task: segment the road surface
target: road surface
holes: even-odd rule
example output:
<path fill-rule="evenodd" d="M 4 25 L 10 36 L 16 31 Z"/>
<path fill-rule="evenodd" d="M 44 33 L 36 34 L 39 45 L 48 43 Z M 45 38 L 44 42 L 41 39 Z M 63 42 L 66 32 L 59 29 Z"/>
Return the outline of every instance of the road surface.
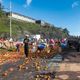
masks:
<path fill-rule="evenodd" d="M 0 80 L 80 80 L 80 67 L 79 69 L 80 65 L 80 52 L 75 52 L 76 51 L 72 52 L 65 52 L 59 55 L 57 55 L 52 58 L 47 59 L 37 58 L 25 59 L 24 57 L 19 60 L 16 62 L 6 62 L 5 64 L 1 65 L 0 66 Z"/>

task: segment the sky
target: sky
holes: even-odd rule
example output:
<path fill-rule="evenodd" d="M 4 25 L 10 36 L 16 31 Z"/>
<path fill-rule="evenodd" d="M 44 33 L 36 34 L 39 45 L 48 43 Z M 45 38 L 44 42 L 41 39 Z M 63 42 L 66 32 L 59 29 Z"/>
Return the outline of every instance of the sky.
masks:
<path fill-rule="evenodd" d="M 23 15 L 31 17 L 38 20 L 40 19 L 50 23 L 56 26 L 56 27 L 67 28 L 69 30 L 70 34 L 71 35 L 75 35 L 77 36 L 78 35 L 79 37 L 80 33 L 80 0 L 11 0 L 12 4 L 12 11 L 15 12 L 16 12 Z M 3 5 L 5 9 L 5 10 L 9 11 L 9 4 L 10 0 L 0 0 L 0 1 Z"/>

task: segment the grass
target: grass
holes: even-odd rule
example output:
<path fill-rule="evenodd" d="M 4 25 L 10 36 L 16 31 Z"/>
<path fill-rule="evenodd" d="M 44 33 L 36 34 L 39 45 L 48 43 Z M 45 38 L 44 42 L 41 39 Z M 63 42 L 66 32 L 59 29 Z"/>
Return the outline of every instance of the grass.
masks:
<path fill-rule="evenodd" d="M 26 32 L 27 34 L 27 31 L 33 34 L 37 34 L 42 33 L 44 35 L 46 35 L 46 37 L 54 37 L 61 38 L 62 36 L 66 36 L 66 34 L 63 34 L 65 33 L 60 30 L 59 29 L 59 28 L 54 27 L 56 26 L 46 28 L 41 26 L 38 24 L 31 23 L 22 21 L 14 20 L 12 20 L 12 34 L 14 38 L 19 36 L 23 36 Z M 6 16 L 5 18 L 1 19 L 3 18 L 0 18 L 0 36 L 4 37 L 6 37 L 4 36 L 9 37 L 10 29 L 10 25 L 9 27 L 10 22 L 8 18 Z"/>

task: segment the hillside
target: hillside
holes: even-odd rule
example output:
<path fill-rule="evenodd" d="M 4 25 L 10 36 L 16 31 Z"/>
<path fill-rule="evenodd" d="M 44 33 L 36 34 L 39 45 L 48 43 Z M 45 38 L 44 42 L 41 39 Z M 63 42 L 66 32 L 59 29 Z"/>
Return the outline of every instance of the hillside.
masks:
<path fill-rule="evenodd" d="M 67 29 L 63 29 L 53 26 L 46 25 L 44 26 L 39 25 L 41 24 L 36 24 L 23 21 L 17 20 L 12 20 L 12 36 L 18 38 L 22 36 L 25 36 L 23 35 L 27 33 L 32 34 L 40 34 L 44 36 L 45 37 L 49 37 L 49 38 L 53 37 L 54 38 L 58 38 L 67 37 L 68 35 L 68 30 Z M 1 16 L 0 17 L 0 37 L 9 37 L 9 33 L 10 25 L 9 27 L 10 22 L 8 17 L 5 15 Z"/>

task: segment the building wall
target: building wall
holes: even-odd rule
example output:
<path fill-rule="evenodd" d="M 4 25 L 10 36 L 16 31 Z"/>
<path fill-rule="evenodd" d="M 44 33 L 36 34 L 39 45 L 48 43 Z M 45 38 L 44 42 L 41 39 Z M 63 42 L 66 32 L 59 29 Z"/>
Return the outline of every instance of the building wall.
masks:
<path fill-rule="evenodd" d="M 22 16 L 14 13 L 12 13 L 12 18 L 14 18 L 20 20 L 27 21 L 28 22 L 35 23 L 35 20 L 31 19 L 27 17 Z"/>
<path fill-rule="evenodd" d="M 29 22 L 33 23 L 37 23 L 35 22 L 38 20 L 30 18 L 16 13 L 12 13 L 12 18 L 18 20 Z M 45 26 L 46 22 L 41 20 L 41 25 L 44 26 Z M 9 18 L 10 16 L 10 14 L 8 13 Z"/>
<path fill-rule="evenodd" d="M 45 26 L 45 22 L 43 21 L 41 21 L 41 25 L 44 26 Z"/>

